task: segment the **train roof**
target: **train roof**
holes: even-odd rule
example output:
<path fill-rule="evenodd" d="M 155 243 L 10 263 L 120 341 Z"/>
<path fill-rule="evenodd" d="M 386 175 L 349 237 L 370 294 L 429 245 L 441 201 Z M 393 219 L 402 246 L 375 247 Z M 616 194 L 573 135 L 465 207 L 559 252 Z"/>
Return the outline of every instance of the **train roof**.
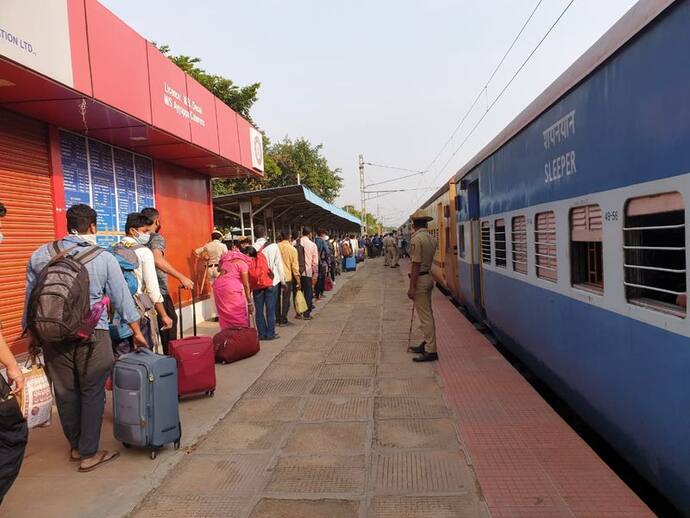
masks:
<path fill-rule="evenodd" d="M 504 145 L 587 77 L 661 14 L 677 0 L 639 0 L 635 5 L 541 94 L 476 155 L 463 166 L 427 203 L 432 200 L 446 188 L 449 182 L 458 181 Z"/>
<path fill-rule="evenodd" d="M 441 185 L 437 191 L 423 203 L 420 207 L 423 208 L 427 206 L 441 195 L 445 193 L 445 192 L 449 190 L 449 183 L 455 180 L 452 177 L 450 180 Z"/>

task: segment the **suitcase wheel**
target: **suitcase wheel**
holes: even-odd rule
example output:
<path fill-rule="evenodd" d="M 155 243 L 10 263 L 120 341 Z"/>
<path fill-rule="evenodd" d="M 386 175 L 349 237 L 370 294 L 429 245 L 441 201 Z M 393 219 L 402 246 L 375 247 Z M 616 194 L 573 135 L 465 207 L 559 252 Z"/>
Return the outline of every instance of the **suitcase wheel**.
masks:
<path fill-rule="evenodd" d="M 209 397 L 213 398 L 214 396 L 215 391 L 213 390 L 209 391 L 206 392 L 206 393 Z"/>
<path fill-rule="evenodd" d="M 179 440 L 174 442 L 174 449 L 179 451 L 180 447 L 181 444 Z"/>
<path fill-rule="evenodd" d="M 124 447 L 128 449 L 131 448 L 131 444 L 124 442 L 122 443 Z"/>
<path fill-rule="evenodd" d="M 151 460 L 154 460 L 157 456 L 157 451 L 156 449 L 152 449 L 150 452 L 150 456 Z"/>

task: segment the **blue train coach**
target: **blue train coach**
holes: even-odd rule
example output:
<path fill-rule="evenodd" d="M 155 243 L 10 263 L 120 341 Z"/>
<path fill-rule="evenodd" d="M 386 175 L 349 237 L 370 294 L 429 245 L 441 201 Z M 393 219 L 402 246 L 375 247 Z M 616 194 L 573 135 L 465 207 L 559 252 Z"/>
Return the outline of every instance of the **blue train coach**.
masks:
<path fill-rule="evenodd" d="M 690 0 L 649 0 L 640 2 L 451 180 L 456 188 L 458 296 L 474 316 L 486 322 L 499 338 L 539 375 L 646 478 L 686 514 L 690 515 L 690 321 L 687 310 L 688 254 L 687 207 L 690 203 Z"/>

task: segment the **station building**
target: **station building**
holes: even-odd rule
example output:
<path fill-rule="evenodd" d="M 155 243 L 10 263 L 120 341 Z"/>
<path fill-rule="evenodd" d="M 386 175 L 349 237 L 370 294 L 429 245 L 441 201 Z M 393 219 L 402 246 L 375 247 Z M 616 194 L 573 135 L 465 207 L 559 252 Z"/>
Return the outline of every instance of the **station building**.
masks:
<path fill-rule="evenodd" d="M 88 203 L 98 211 L 99 242 L 106 246 L 122 235 L 127 214 L 153 205 L 162 213 L 163 232 L 168 243 L 167 258 L 180 270 L 195 278 L 197 267 L 190 249 L 207 241 L 214 223 L 210 177 L 246 177 L 263 175 L 263 146 L 260 132 L 157 50 L 154 46 L 95 0 L 1 0 L 0 5 L 0 198 L 9 212 L 2 222 L 5 239 L 0 249 L 0 317 L 3 333 L 16 355 L 27 349 L 21 337 L 21 318 L 25 298 L 24 279 L 26 261 L 37 246 L 66 234 L 65 210 L 75 203 Z M 171 282 L 171 292 L 176 292 L 176 284 Z"/>

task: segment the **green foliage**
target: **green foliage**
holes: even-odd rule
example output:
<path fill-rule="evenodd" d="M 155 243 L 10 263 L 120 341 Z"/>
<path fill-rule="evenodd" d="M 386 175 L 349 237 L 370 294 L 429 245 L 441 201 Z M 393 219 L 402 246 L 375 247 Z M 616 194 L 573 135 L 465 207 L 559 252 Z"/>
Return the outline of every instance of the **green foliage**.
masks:
<path fill-rule="evenodd" d="M 210 74 L 198 66 L 201 58 L 195 58 L 185 55 L 171 55 L 169 45 L 157 45 L 154 41 L 156 47 L 180 68 L 195 79 L 222 101 L 246 119 L 251 121 L 250 109 L 258 99 L 258 91 L 261 85 L 259 82 L 243 87 L 238 86 L 231 80 L 215 74 Z"/>
<path fill-rule="evenodd" d="M 340 169 L 331 169 L 326 159 L 321 153 L 322 145 L 312 145 L 305 137 L 292 140 L 286 137 L 283 141 L 272 144 L 264 134 L 264 178 L 232 179 L 213 179 L 213 192 L 214 196 L 297 184 L 299 175 L 301 183 L 330 203 L 336 198 L 342 187 L 343 181 Z M 198 81 L 213 94 L 246 119 L 252 121 L 250 113 L 252 106 L 258 100 L 259 82 L 247 86 L 240 87 L 231 80 L 218 75 L 210 74 L 200 67 L 201 59 L 185 55 L 171 55 L 169 45 L 158 45 L 154 42 L 155 46 L 181 69 Z"/>
<path fill-rule="evenodd" d="M 327 160 L 321 153 L 322 145 L 312 145 L 305 137 L 294 140 L 287 138 L 279 142 L 272 144 L 264 136 L 264 177 L 260 179 L 252 179 L 234 180 L 218 179 L 214 181 L 214 195 L 219 195 L 245 191 L 294 185 L 298 183 L 298 175 L 301 183 L 325 200 L 331 202 L 336 198 L 342 186 L 343 181 L 340 169 L 330 169 Z"/>
<path fill-rule="evenodd" d="M 382 232 L 385 228 L 382 223 L 377 220 L 372 214 L 367 212 L 366 219 L 367 224 L 368 234 L 372 234 Z M 362 215 L 361 211 L 356 209 L 353 205 L 346 205 L 341 208 L 351 214 L 362 220 Z"/>

